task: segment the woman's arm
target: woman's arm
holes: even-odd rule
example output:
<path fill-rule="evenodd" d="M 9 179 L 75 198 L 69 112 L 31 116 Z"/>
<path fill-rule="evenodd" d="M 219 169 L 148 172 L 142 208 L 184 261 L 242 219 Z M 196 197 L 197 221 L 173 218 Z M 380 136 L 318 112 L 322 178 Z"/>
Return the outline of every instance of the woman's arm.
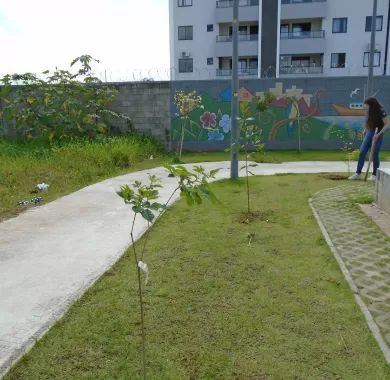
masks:
<path fill-rule="evenodd" d="M 388 128 L 389 126 L 388 117 L 386 117 L 382 119 L 384 124 L 384 125 L 380 132 L 375 135 L 375 139 L 379 138 L 379 136 L 385 132 Z"/>

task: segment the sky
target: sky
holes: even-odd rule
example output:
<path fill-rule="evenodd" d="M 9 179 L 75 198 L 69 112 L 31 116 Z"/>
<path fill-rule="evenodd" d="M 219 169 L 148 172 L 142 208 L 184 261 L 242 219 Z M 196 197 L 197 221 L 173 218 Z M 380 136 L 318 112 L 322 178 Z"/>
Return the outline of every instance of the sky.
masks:
<path fill-rule="evenodd" d="M 47 69 L 61 68 L 68 69 L 71 61 L 80 55 L 89 54 L 101 62 L 93 67 L 95 74 L 103 80 L 114 81 L 137 80 L 150 77 L 163 80 L 169 78 L 169 13 L 168 0 L 21 0 L 0 0 L 0 74 L 28 72 L 40 73 Z"/>

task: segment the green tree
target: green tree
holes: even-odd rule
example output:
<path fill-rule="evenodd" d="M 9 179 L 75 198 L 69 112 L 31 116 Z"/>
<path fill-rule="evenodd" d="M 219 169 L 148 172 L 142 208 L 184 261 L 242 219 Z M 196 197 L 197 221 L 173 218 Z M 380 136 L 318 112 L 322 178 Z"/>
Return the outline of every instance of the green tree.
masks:
<path fill-rule="evenodd" d="M 130 119 L 126 115 L 110 110 L 109 106 L 118 94 L 116 90 L 103 84 L 100 80 L 93 75 L 91 64 L 98 61 L 89 55 L 82 55 L 71 62 L 71 68 L 76 68 L 75 72 L 57 69 L 52 72 L 48 70 L 42 73 L 43 79 L 32 73 L 5 75 L 0 80 L 0 99 L 3 105 L 0 111 L 0 125 L 13 127 L 21 132 L 22 136 L 28 139 L 42 139 L 51 142 L 75 137 L 100 138 L 110 132 L 114 120 L 121 119 L 131 125 Z"/>

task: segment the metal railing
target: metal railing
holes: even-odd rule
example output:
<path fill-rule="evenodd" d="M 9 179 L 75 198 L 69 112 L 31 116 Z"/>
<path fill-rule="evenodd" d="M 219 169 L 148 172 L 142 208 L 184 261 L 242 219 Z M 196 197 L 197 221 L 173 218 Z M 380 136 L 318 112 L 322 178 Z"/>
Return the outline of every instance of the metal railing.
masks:
<path fill-rule="evenodd" d="M 233 1 L 231 0 L 220 0 L 216 2 L 216 7 L 219 8 L 229 8 L 233 7 Z M 259 4 L 259 0 L 239 0 L 239 6 L 258 6 Z"/>
<path fill-rule="evenodd" d="M 239 69 L 238 71 L 238 75 L 241 76 L 256 76 L 258 73 L 258 69 L 256 68 L 254 69 Z M 216 72 L 216 76 L 221 77 L 228 76 L 232 76 L 232 70 L 230 69 L 217 69 Z"/>
<path fill-rule="evenodd" d="M 283 0 L 281 1 L 282 5 L 285 4 L 295 4 L 312 3 L 321 2 L 325 2 L 328 0 Z"/>
<path fill-rule="evenodd" d="M 301 75 L 308 74 L 322 74 L 323 72 L 323 67 L 322 65 L 314 66 L 316 65 L 310 66 L 295 66 L 291 65 L 293 66 L 280 66 L 279 71 L 279 73 L 284 75 L 293 74 L 303 74 Z"/>
<path fill-rule="evenodd" d="M 323 30 L 319 30 L 317 31 L 303 31 L 285 32 L 281 32 L 280 34 L 280 38 L 283 39 L 294 39 L 315 38 L 324 38 L 325 36 L 325 31 Z"/>
<path fill-rule="evenodd" d="M 239 41 L 257 41 L 258 39 L 258 34 L 250 34 L 247 33 L 243 34 L 238 34 L 238 37 Z M 230 35 L 219 35 L 216 37 L 216 41 L 219 42 L 232 42 L 232 36 Z"/>

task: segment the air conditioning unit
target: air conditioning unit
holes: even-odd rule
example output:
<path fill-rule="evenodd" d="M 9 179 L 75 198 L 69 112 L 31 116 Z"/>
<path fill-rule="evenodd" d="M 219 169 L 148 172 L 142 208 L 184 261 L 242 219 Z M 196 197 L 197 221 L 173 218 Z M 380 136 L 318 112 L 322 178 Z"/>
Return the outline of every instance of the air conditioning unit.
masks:
<path fill-rule="evenodd" d="M 190 52 L 183 52 L 185 51 L 181 52 L 181 57 L 184 58 L 189 58 L 191 56 Z"/>

